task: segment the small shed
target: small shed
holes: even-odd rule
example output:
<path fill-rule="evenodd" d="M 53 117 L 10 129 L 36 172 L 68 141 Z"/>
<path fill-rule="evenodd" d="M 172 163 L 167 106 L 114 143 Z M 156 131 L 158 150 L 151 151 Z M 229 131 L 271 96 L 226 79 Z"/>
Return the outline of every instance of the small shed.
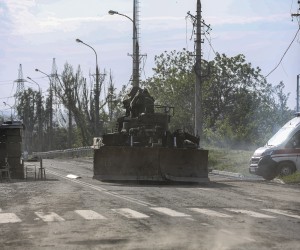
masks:
<path fill-rule="evenodd" d="M 18 179 L 24 179 L 24 165 L 22 159 L 22 141 L 23 135 L 22 137 L 24 126 L 20 121 L 8 121 L 0 124 L 0 161 L 1 165 L 5 164 L 6 158 L 10 168 L 11 178 Z"/>

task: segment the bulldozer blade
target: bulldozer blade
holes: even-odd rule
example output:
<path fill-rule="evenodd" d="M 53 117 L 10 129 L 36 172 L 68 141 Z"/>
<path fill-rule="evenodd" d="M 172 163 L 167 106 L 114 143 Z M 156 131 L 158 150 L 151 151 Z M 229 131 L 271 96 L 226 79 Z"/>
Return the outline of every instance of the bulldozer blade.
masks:
<path fill-rule="evenodd" d="M 97 179 L 107 181 L 163 181 L 186 182 L 200 183 L 201 182 L 208 182 L 208 151 L 200 149 L 159 148 L 132 147 L 114 146 L 105 146 L 94 150 L 94 178 Z"/>

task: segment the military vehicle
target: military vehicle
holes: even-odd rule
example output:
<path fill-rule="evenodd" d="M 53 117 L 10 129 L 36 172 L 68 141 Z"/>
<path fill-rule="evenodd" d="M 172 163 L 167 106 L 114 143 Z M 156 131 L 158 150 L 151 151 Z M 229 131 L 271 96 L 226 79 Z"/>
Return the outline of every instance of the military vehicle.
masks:
<path fill-rule="evenodd" d="M 180 129 L 173 132 L 169 131 L 169 123 L 174 113 L 174 107 L 164 106 L 154 104 L 154 99 L 147 90 L 139 87 L 133 87 L 127 97 L 122 103 L 126 111 L 125 116 L 118 118 L 115 132 L 104 134 L 102 138 L 95 138 L 94 163 L 94 178 L 102 180 L 170 181 L 189 182 L 208 182 L 208 150 L 199 149 L 199 144 L 200 138 L 192 135 Z"/>

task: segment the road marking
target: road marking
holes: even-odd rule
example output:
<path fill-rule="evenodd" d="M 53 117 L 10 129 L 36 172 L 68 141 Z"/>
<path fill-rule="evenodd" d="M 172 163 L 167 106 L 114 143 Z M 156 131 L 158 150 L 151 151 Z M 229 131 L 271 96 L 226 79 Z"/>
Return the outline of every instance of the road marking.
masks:
<path fill-rule="evenodd" d="M 222 229 L 219 231 L 228 235 L 235 235 L 237 234 L 233 232 L 225 229 Z M 239 236 L 240 239 L 243 239 L 250 242 L 255 242 L 255 240 L 251 238 L 243 236 Z"/>
<path fill-rule="evenodd" d="M 0 212 L 2 212 L 2 209 L 0 207 Z"/>
<path fill-rule="evenodd" d="M 151 207 L 151 209 L 159 212 L 170 216 L 173 217 L 190 217 L 190 215 L 184 213 L 178 212 L 174 210 L 168 208 L 162 207 Z"/>
<path fill-rule="evenodd" d="M 264 202 L 265 201 L 253 198 L 245 198 L 248 200 L 256 201 L 260 202 Z"/>
<path fill-rule="evenodd" d="M 149 218 L 149 216 L 147 215 L 136 211 L 128 208 L 121 208 L 119 209 L 112 209 L 112 211 L 114 211 L 126 217 L 127 218 L 134 219 L 138 219 Z"/>
<path fill-rule="evenodd" d="M 232 216 L 222 213 L 207 209 L 201 208 L 191 208 L 189 209 L 195 212 L 204 214 L 210 216 L 224 218 L 228 218 L 232 217 Z"/>
<path fill-rule="evenodd" d="M 252 211 L 240 209 L 225 209 L 232 212 L 245 214 L 251 216 L 251 217 L 260 218 L 275 218 L 275 217 L 259 213 Z"/>
<path fill-rule="evenodd" d="M 64 219 L 55 213 L 51 212 L 46 214 L 47 213 L 39 212 L 35 212 L 36 215 L 44 221 L 47 222 L 61 221 L 65 221 Z"/>
<path fill-rule="evenodd" d="M 102 220 L 107 218 L 98 213 L 94 211 L 90 210 L 75 210 L 75 214 L 76 213 L 82 217 L 87 220 Z"/>
<path fill-rule="evenodd" d="M 81 185 L 98 191 L 114 197 L 138 204 L 144 206 L 148 207 L 149 206 L 155 206 L 155 205 L 150 203 L 139 200 L 134 198 L 121 195 L 115 192 L 108 191 L 108 190 L 101 187 L 84 182 L 76 179 L 70 179 L 62 175 L 57 173 L 50 170 L 47 170 L 49 173 L 57 176 L 67 180 Z"/>
<path fill-rule="evenodd" d="M 9 223 L 14 223 L 21 222 L 21 218 L 20 220 L 19 217 L 13 213 L 1 213 L 0 216 L 0 224 Z"/>
<path fill-rule="evenodd" d="M 294 218 L 300 219 L 300 216 L 298 215 L 292 214 L 288 211 L 276 209 L 262 209 L 262 210 L 273 213 L 286 216 Z"/>
<path fill-rule="evenodd" d="M 229 235 L 234 235 L 235 233 L 234 232 L 223 229 L 222 229 L 219 231 Z"/>
<path fill-rule="evenodd" d="M 211 227 L 213 226 L 207 223 L 200 223 L 201 225 L 209 227 Z"/>
<path fill-rule="evenodd" d="M 242 238 L 250 242 L 255 242 L 257 241 L 253 239 L 248 237 L 244 237 Z"/>

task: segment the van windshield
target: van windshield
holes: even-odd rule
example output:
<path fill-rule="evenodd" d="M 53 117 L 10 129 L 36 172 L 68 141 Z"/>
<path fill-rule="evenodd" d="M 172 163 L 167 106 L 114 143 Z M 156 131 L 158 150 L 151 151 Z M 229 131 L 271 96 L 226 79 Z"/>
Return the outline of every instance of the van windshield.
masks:
<path fill-rule="evenodd" d="M 267 142 L 267 146 L 275 146 L 279 145 L 285 141 L 289 135 L 295 128 L 296 127 L 286 127 L 284 126 Z"/>

